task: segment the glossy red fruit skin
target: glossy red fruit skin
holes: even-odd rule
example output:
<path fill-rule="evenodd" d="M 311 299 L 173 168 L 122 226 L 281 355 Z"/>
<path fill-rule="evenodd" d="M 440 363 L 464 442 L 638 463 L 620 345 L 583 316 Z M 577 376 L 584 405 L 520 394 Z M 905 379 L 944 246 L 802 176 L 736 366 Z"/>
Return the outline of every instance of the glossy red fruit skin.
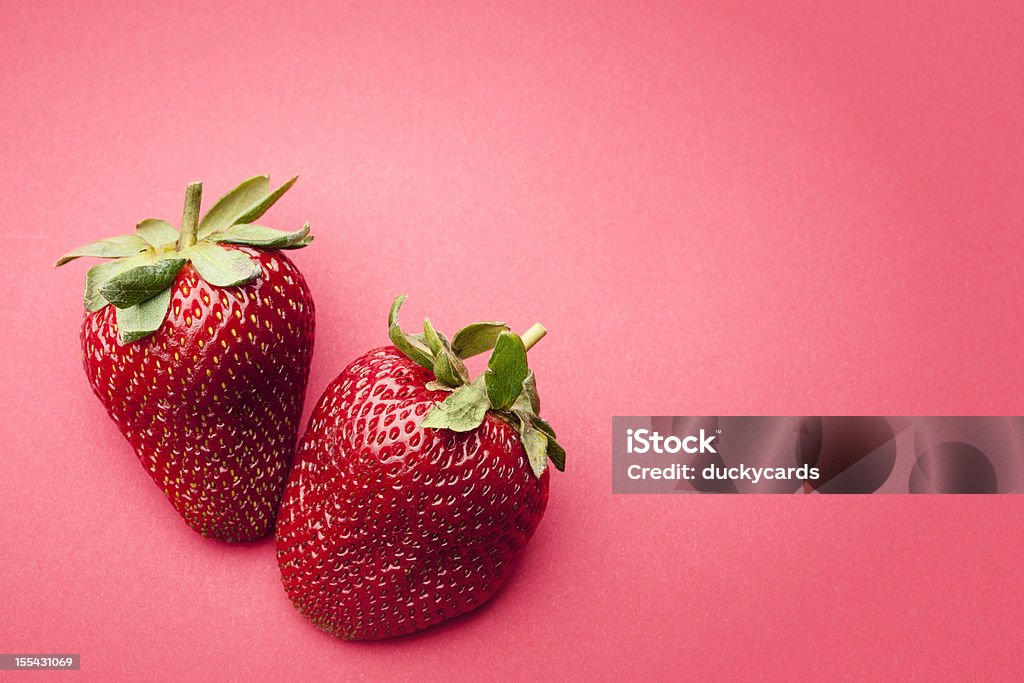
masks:
<path fill-rule="evenodd" d="M 328 387 L 316 407 L 300 445 L 279 512 L 276 540 L 283 585 L 298 610 L 323 630 L 349 640 L 377 639 L 412 633 L 478 607 L 500 588 L 518 555 L 536 530 L 548 501 L 549 475 L 534 477 L 515 428 L 490 413 L 479 429 L 466 433 L 421 428 L 419 424 L 428 410 L 448 394 L 424 388 L 435 376 L 390 346 L 370 352 L 353 362 Z"/>
<path fill-rule="evenodd" d="M 314 339 L 315 316 L 312 298 L 301 274 L 284 254 L 238 247 L 259 260 L 264 275 L 246 286 L 219 288 L 204 282 L 189 263 L 184 266 L 173 284 L 170 308 L 161 329 L 148 337 L 123 345 L 117 340 L 116 309 L 109 305 L 84 317 L 81 335 L 85 369 L 93 389 L 136 453 L 143 466 L 191 528 L 205 536 L 230 542 L 258 539 L 271 531 L 297 438 Z"/>

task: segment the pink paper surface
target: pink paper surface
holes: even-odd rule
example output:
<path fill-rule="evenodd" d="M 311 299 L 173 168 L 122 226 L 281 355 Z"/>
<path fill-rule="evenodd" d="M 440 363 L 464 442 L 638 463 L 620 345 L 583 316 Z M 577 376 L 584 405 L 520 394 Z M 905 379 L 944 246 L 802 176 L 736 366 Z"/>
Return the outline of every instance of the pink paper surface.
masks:
<path fill-rule="evenodd" d="M 1024 214 L 1024 4 L 991 2 L 463 3 L 76 3 L 2 2 L 0 8 L 0 214 L 3 224 L 0 462 L 0 652 L 82 652 L 81 678 L 335 680 L 794 678 L 1007 678 L 1019 675 L 1023 501 L 1017 497 L 649 497 L 611 495 L 612 414 L 1023 414 L 1021 226 Z M 294 257 L 318 301 L 318 332 L 307 406 L 352 358 L 386 342 L 386 312 L 395 294 L 409 293 L 405 321 L 429 315 L 440 329 L 499 316 L 520 330 L 540 319 L 551 333 L 531 354 L 547 416 L 569 454 L 567 473 L 553 476 L 549 510 L 510 583 L 486 608 L 417 636 L 367 645 L 336 641 L 302 619 L 281 589 L 272 541 L 233 548 L 198 537 L 181 522 L 91 393 L 81 367 L 78 338 L 84 265 L 50 268 L 62 251 L 157 215 L 177 222 L 187 181 L 203 179 L 210 199 L 260 171 L 301 180 L 264 221 L 288 229 L 310 220 L 317 242 Z"/>

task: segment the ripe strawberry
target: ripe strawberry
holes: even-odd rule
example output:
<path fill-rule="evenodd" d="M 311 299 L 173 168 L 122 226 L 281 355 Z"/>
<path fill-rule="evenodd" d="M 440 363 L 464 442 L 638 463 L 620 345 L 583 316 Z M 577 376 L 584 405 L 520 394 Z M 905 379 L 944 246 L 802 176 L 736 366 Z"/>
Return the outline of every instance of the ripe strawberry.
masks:
<path fill-rule="evenodd" d="M 253 224 L 293 183 L 294 179 L 271 192 L 267 176 L 251 178 L 219 200 L 199 222 L 201 184 L 188 187 L 182 231 L 156 218 L 140 222 L 135 233 L 102 240 L 69 252 L 57 262 L 58 266 L 81 256 L 115 258 L 88 270 L 84 302 L 87 310 L 81 332 L 85 371 L 95 392 L 155 482 L 189 526 L 202 535 L 226 541 L 244 541 L 262 537 L 271 530 L 296 441 L 314 340 L 314 305 L 304 279 L 292 262 L 277 250 L 303 247 L 310 243 L 309 225 L 290 233 Z"/>
<path fill-rule="evenodd" d="M 548 497 L 547 457 L 561 470 L 565 455 L 550 427 L 537 414 L 539 407 L 533 374 L 527 367 L 527 349 L 544 335 L 544 328 L 536 324 L 521 339 L 501 323 L 478 323 L 464 328 L 450 342 L 425 321 L 423 335 L 405 335 L 398 326 L 397 315 L 404 297 L 397 298 L 392 308 L 388 329 L 395 346 L 373 350 L 353 362 L 328 387 L 316 407 L 301 443 L 280 509 L 276 537 L 283 584 L 296 608 L 320 628 L 347 639 L 378 639 L 414 632 L 478 607 L 497 591 L 542 518 Z M 487 372 L 470 384 L 463 359 L 494 348 Z"/>

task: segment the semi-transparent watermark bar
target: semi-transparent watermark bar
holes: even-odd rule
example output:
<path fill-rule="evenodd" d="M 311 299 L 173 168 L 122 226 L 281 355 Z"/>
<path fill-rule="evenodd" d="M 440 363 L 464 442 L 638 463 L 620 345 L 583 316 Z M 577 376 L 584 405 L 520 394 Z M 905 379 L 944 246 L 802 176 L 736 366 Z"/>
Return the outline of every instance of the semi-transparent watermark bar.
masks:
<path fill-rule="evenodd" d="M 1024 493 L 1024 417 L 996 416 L 618 416 L 613 418 L 613 493 L 923 493 L 968 494 Z"/>

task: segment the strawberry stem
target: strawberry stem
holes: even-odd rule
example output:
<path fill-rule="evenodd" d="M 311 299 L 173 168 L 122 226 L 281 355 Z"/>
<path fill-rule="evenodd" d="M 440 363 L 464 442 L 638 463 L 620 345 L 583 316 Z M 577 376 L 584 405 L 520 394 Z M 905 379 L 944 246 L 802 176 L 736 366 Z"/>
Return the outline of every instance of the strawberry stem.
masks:
<path fill-rule="evenodd" d="M 196 242 L 202 193 L 202 182 L 194 182 L 189 184 L 187 188 L 181 228 L 178 244 L 178 252 L 193 246 Z"/>
<path fill-rule="evenodd" d="M 539 323 L 534 323 L 521 337 L 526 350 L 529 350 L 547 334 L 547 330 Z"/>

